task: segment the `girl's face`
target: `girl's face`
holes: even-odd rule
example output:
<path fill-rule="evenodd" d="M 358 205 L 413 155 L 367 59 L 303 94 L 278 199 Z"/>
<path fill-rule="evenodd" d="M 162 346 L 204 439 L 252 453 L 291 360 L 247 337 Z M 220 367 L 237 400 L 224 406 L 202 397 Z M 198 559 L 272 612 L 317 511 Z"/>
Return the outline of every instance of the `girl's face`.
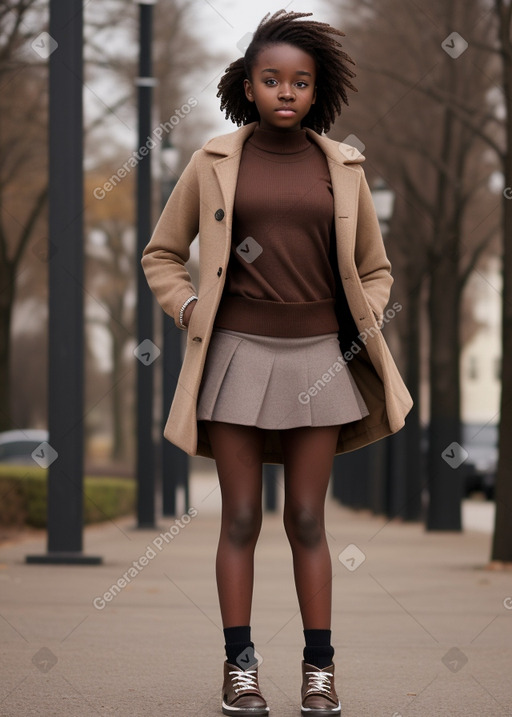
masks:
<path fill-rule="evenodd" d="M 299 48 L 288 44 L 278 44 L 266 47 L 258 55 L 252 69 L 252 81 L 244 79 L 244 87 L 247 99 L 255 103 L 260 117 L 259 125 L 263 129 L 286 131 L 293 131 L 301 128 L 301 122 L 309 111 L 316 98 L 315 84 L 316 80 L 316 69 L 313 57 Z"/>

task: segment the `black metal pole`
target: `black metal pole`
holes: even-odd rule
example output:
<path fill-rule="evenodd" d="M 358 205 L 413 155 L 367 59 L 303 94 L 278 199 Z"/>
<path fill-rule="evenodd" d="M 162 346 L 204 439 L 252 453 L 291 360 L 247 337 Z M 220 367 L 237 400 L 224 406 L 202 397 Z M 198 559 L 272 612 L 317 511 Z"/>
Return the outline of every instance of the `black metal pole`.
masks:
<path fill-rule="evenodd" d="M 141 2 L 139 6 L 139 75 L 137 79 L 139 116 L 138 153 L 140 157 L 137 166 L 137 333 L 139 352 L 139 360 L 137 364 L 137 494 L 137 515 L 139 528 L 155 528 L 155 456 L 153 440 L 153 366 L 155 349 L 153 342 L 153 298 L 140 262 L 140 258 L 149 239 L 151 231 L 151 153 L 147 146 L 147 141 L 151 134 L 151 110 L 152 90 L 155 81 L 151 75 L 151 46 L 153 18 L 153 2 Z"/>
<path fill-rule="evenodd" d="M 83 506 L 83 386 L 84 364 L 83 283 L 83 158 L 82 75 L 83 17 L 82 0 L 51 0 L 48 46 L 51 53 L 49 57 L 49 225 L 50 241 L 48 255 L 49 281 L 49 363 L 48 410 L 49 442 L 41 444 L 35 455 L 35 460 L 48 469 L 47 513 L 48 554 L 26 556 L 26 563 L 98 564 L 102 562 L 102 557 L 82 555 Z"/>
<path fill-rule="evenodd" d="M 263 467 L 264 495 L 264 508 L 266 512 L 276 512 L 277 508 L 277 484 L 278 466 L 275 464 L 264 464 Z"/>
<path fill-rule="evenodd" d="M 375 515 L 387 515 L 388 497 L 392 489 L 391 484 L 391 475 L 389 463 L 390 459 L 389 456 L 388 437 L 387 437 L 370 444 L 364 448 L 368 456 L 367 485 L 366 489 L 367 493 L 367 506 Z"/>
<path fill-rule="evenodd" d="M 387 438 L 388 450 L 388 473 L 390 477 L 390 482 L 393 488 L 390 492 L 387 499 L 387 514 L 389 518 L 399 517 L 406 521 L 419 520 L 421 504 L 421 473 L 412 476 L 407 474 L 407 460 L 408 442 L 413 436 L 407 432 L 407 419 L 406 426 L 397 433 Z M 418 440 L 416 447 L 420 446 Z"/>
<path fill-rule="evenodd" d="M 147 147 L 147 140 L 151 133 L 151 108 L 153 84 L 151 54 L 153 2 L 140 2 L 139 21 L 139 37 L 140 45 L 138 88 L 138 153 L 140 157 L 137 167 L 137 245 L 136 260 L 137 282 L 137 334 L 138 340 L 137 385 L 137 405 L 136 420 L 137 450 L 136 469 L 138 485 L 137 511 L 139 528 L 155 528 L 155 460 L 153 436 L 154 374 L 153 367 L 155 350 L 153 342 L 153 298 L 143 271 L 140 260 L 144 249 L 149 239 L 151 228 L 151 152 Z"/>
<path fill-rule="evenodd" d="M 189 486 L 188 473 L 189 467 L 188 454 L 162 437 L 162 511 L 164 516 L 174 516 L 176 512 L 176 493 L 179 486 L 183 487 L 185 498 L 185 512 L 189 509 Z M 163 424 L 165 424 L 169 410 L 175 391 L 182 362 L 181 353 L 181 346 L 182 332 L 176 326 L 172 318 L 163 313 L 163 388 L 162 392 L 163 404 Z"/>
<path fill-rule="evenodd" d="M 161 436 L 162 515 L 167 516 L 176 516 L 176 495 L 178 487 L 183 487 L 185 500 L 184 511 L 188 510 L 190 506 L 189 485 L 188 475 L 189 467 L 188 455 L 182 450 Z M 182 364 L 182 340 L 183 332 L 176 327 L 174 320 L 162 311 L 163 359 L 162 392 L 162 419 L 161 432 L 163 432 L 175 391 Z M 167 164 L 162 156 L 161 168 L 162 172 L 161 185 L 161 206 L 163 210 L 176 184 L 177 180 L 172 170 Z M 161 149 L 162 153 L 175 148 L 166 136 L 162 142 Z"/>
<path fill-rule="evenodd" d="M 334 457 L 332 472 L 333 482 L 331 494 L 343 504 L 354 509 L 370 508 L 369 483 L 369 478 L 371 467 L 371 446 L 366 446 Z"/>

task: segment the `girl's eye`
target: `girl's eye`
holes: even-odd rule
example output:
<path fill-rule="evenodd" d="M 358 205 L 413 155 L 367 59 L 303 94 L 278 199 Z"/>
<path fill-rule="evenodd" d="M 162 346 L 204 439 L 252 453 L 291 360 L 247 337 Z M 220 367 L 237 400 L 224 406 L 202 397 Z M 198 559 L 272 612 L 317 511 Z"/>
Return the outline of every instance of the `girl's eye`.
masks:
<path fill-rule="evenodd" d="M 274 78 L 270 78 L 266 80 L 265 79 L 265 84 L 269 86 L 274 86 L 278 83 L 277 82 Z M 295 84 L 298 86 L 302 89 L 308 87 L 308 83 L 304 81 L 299 81 Z M 273 84 L 269 85 L 269 83 Z"/>

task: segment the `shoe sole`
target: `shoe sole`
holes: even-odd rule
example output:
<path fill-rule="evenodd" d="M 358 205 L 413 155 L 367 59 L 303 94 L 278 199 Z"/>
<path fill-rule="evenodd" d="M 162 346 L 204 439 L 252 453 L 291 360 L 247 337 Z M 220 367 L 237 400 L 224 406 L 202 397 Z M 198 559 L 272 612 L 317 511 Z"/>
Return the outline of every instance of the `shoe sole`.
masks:
<path fill-rule="evenodd" d="M 338 700 L 338 705 L 331 710 L 329 709 L 320 709 L 313 708 L 301 707 L 301 714 L 305 717 L 325 717 L 325 715 L 341 715 L 341 704 Z"/>
<path fill-rule="evenodd" d="M 258 707 L 252 708 L 242 707 L 238 708 L 228 706 L 223 700 L 222 705 L 222 713 L 226 715 L 234 716 L 239 717 L 257 717 L 267 715 L 269 714 L 269 708 Z"/>

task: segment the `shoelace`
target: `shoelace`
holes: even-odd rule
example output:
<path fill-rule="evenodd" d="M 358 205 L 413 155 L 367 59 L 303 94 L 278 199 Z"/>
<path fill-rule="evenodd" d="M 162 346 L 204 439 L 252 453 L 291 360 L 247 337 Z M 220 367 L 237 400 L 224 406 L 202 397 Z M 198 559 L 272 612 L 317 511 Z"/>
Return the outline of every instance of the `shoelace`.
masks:
<path fill-rule="evenodd" d="M 232 675 L 236 675 L 236 677 L 232 678 L 233 686 L 235 692 L 237 693 L 240 691 L 247 689 L 257 689 L 256 670 L 243 670 L 239 671 L 238 670 L 234 671 L 230 671 L 229 674 Z"/>
<path fill-rule="evenodd" d="M 330 683 L 332 676 L 330 673 L 322 672 L 310 671 L 312 672 L 306 672 L 306 675 L 310 675 L 308 682 L 309 687 L 306 693 L 313 692 L 330 693 L 331 689 Z"/>

